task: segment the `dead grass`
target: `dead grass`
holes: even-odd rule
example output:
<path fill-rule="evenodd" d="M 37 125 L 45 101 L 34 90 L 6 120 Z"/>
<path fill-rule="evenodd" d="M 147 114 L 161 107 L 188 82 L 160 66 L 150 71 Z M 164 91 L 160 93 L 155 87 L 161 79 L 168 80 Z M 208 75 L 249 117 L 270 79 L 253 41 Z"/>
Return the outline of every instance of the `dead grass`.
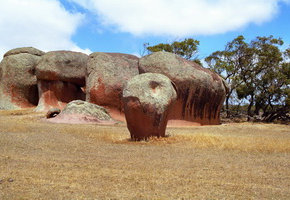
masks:
<path fill-rule="evenodd" d="M 129 133 L 124 124 L 112 126 L 85 125 L 52 124 L 42 121 L 44 113 L 31 113 L 31 109 L 23 111 L 0 111 L 0 181 L 0 199 L 290 199 L 290 137 L 289 126 L 269 124 L 254 124 L 248 123 L 185 128 L 167 128 L 168 137 L 162 138 L 151 138 L 147 141 L 135 142 L 129 140 Z M 8 182 L 9 178 L 13 178 L 13 182 Z"/>

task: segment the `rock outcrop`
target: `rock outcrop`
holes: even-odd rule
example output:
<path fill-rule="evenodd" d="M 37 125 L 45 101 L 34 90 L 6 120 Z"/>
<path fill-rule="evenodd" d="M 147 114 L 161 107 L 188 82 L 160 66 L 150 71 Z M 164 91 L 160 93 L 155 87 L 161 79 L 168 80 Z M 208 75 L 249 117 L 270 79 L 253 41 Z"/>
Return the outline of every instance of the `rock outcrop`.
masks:
<path fill-rule="evenodd" d="M 9 110 L 12 109 L 16 109 L 27 108 L 31 107 L 36 106 L 38 102 L 37 81 L 35 74 L 35 67 L 40 58 L 45 53 L 41 51 L 32 47 L 24 47 L 20 48 L 13 49 L 9 51 L 5 54 L 3 59 L 0 64 L 0 108 Z"/>
<path fill-rule="evenodd" d="M 172 120 L 169 124 L 174 123 L 186 123 L 192 125 L 198 125 L 220 124 L 220 110 L 227 92 L 228 92 L 228 87 L 224 80 L 217 74 L 191 61 L 186 60 L 174 54 L 166 52 L 157 52 L 144 57 L 140 59 L 133 55 L 117 53 L 103 53 L 99 52 L 93 53 L 89 56 L 82 53 L 69 51 L 54 51 L 46 53 L 32 47 L 26 47 L 9 50 L 5 55 L 0 64 L 0 109 L 18 109 L 36 106 L 35 111 L 46 111 L 52 108 L 57 108 L 62 109 L 70 102 L 74 100 L 83 100 L 104 107 L 115 120 L 125 121 L 124 112 L 129 113 L 128 102 L 134 106 L 138 105 L 132 99 L 127 101 L 127 93 L 122 97 L 124 88 L 128 81 L 135 80 L 135 88 L 139 81 L 134 78 L 140 74 L 153 73 L 162 74 L 169 78 L 174 84 L 177 95 L 176 102 L 172 105 L 167 105 L 165 115 L 158 111 L 160 116 L 166 120 L 158 122 L 159 125 L 153 128 L 149 126 L 144 131 L 140 130 L 130 122 L 130 125 L 133 135 L 140 131 L 141 137 L 148 137 L 146 130 L 151 135 L 163 136 L 167 119 Z M 136 88 L 136 92 L 147 91 L 146 95 L 152 94 L 154 100 L 155 90 L 148 86 L 155 81 L 160 91 L 167 91 L 163 86 L 159 80 L 153 80 L 146 79 L 147 82 L 141 78 L 139 82 L 143 80 L 144 86 L 139 86 L 141 89 Z M 152 124 L 153 111 L 147 112 L 136 111 L 141 128 L 142 127 L 140 119 L 146 115 L 151 116 L 144 121 L 148 124 Z M 158 108 L 158 102 L 152 101 L 149 107 L 154 108 L 154 102 Z M 136 99 L 142 94 L 136 93 Z M 128 122 L 132 120 L 126 116 Z"/>
<path fill-rule="evenodd" d="M 49 119 L 48 120 L 48 121 L 56 123 L 73 123 L 77 124 L 86 123 L 110 124 L 115 124 L 116 122 L 114 121 L 106 110 L 106 109 L 100 106 L 80 100 L 75 100 L 73 101 L 68 103 L 62 111 L 56 117 Z"/>
<path fill-rule="evenodd" d="M 170 79 L 165 76 L 161 74 L 149 73 L 145 73 L 134 77 L 128 81 L 123 91 L 123 98 L 124 110 L 129 131 L 133 140 L 137 140 L 146 139 L 151 136 L 164 137 L 167 123 L 168 117 L 169 112 L 175 101 L 177 96 L 175 88 Z"/>
<path fill-rule="evenodd" d="M 111 112 L 122 112 L 122 100 L 121 102 L 123 88 L 125 83 L 134 76 L 139 74 L 138 69 L 138 57 L 132 55 L 116 53 L 105 53 L 98 52 L 90 54 L 88 62 L 87 67 L 86 99 L 86 101 L 100 105 L 105 107 Z"/>
<path fill-rule="evenodd" d="M 88 56 L 82 53 L 69 51 L 54 51 L 44 54 L 36 67 L 36 73 L 39 95 L 39 102 L 36 111 L 46 111 L 54 107 L 58 108 L 62 108 L 70 101 L 79 99 L 84 101 L 85 97 L 84 89 L 85 85 L 86 65 Z"/>
<path fill-rule="evenodd" d="M 227 87 L 221 77 L 208 69 L 206 69 L 191 61 L 186 60 L 174 54 L 166 52 L 157 52 L 139 59 L 139 73 L 160 73 L 165 75 L 169 78 L 176 84 L 178 97 L 177 101 L 170 113 L 170 119 L 186 120 L 199 123 L 202 125 L 215 124 L 219 124 L 220 122 L 219 114 L 227 91 Z"/>

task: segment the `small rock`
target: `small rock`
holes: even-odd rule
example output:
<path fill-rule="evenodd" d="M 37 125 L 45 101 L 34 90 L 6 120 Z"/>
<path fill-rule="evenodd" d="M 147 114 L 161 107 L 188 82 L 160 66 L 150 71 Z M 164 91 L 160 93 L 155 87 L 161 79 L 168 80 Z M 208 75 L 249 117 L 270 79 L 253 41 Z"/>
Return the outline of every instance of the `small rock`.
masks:
<path fill-rule="evenodd" d="M 1 178 L 0 180 L 0 184 L 2 184 L 4 182 Z"/>
<path fill-rule="evenodd" d="M 61 111 L 59 108 L 53 108 L 49 109 L 46 115 L 46 118 L 52 118 L 58 115 Z"/>
<path fill-rule="evenodd" d="M 10 179 L 9 177 L 8 182 L 13 182 L 15 180 L 11 178 Z"/>

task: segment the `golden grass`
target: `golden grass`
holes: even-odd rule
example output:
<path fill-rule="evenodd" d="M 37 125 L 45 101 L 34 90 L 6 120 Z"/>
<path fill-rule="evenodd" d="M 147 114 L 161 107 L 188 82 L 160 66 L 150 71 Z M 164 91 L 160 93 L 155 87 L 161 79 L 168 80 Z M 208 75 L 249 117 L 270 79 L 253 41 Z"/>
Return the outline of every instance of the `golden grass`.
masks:
<path fill-rule="evenodd" d="M 284 125 L 243 123 L 212 126 L 173 128 L 167 128 L 168 138 L 151 138 L 147 141 L 138 142 L 130 141 L 128 130 L 124 124 L 112 126 L 53 124 L 42 121 L 45 113 L 31 113 L 31 109 L 23 111 L 0 111 L 0 181 L 0 199 L 163 199 L 290 199 L 289 187 L 290 183 L 290 137 L 289 126 Z M 13 178 L 14 182 L 8 182 L 9 178 Z"/>
<path fill-rule="evenodd" d="M 172 133 L 164 138 L 159 138 L 153 137 L 146 141 L 136 142 L 130 140 L 128 132 L 124 124 L 112 126 L 94 125 L 83 125 L 55 124 L 47 123 L 44 121 L 44 113 L 35 113 L 28 109 L 27 110 L 1 111 L 1 116 L 11 116 L 15 122 L 11 127 L 10 118 L 6 119 L 7 123 L 2 119 L 2 128 L 7 132 L 44 132 L 49 129 L 54 130 L 54 129 L 63 134 L 67 133 L 83 135 L 92 139 L 96 139 L 117 144 L 151 145 L 155 145 L 186 144 L 187 147 L 196 148 L 215 148 L 223 150 L 236 150 L 248 152 L 250 151 L 259 152 L 290 152 L 290 127 L 286 125 L 268 124 L 239 123 L 223 126 L 210 126 L 186 128 L 168 128 L 168 132 Z"/>

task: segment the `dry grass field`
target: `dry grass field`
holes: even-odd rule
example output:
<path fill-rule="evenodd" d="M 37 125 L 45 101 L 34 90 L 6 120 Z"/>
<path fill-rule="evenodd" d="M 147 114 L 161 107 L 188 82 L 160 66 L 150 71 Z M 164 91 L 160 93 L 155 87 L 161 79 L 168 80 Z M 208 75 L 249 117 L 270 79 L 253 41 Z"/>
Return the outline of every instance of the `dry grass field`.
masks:
<path fill-rule="evenodd" d="M 286 125 L 242 123 L 211 126 L 172 128 L 167 129 L 168 137 L 160 139 L 153 138 L 145 142 L 133 142 L 129 140 L 129 133 L 124 124 L 112 126 L 53 124 L 42 121 L 44 114 L 34 113 L 29 110 L 24 111 L 0 111 L 0 199 L 130 199 L 246 199 L 290 199 L 290 127 Z"/>

